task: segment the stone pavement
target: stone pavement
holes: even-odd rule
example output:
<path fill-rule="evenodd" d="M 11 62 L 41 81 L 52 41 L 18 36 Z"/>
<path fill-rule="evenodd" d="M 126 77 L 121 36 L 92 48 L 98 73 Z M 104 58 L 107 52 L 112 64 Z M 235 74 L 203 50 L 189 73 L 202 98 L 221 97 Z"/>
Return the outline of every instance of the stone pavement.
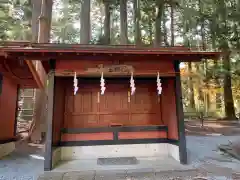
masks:
<path fill-rule="evenodd" d="M 46 172 L 37 179 L 40 180 L 95 180 L 240 180 L 240 174 L 234 173 L 229 169 L 225 168 L 215 167 L 212 165 L 205 165 L 204 168 L 186 170 L 176 171 L 175 170 L 171 171 L 160 171 L 160 172 L 155 169 L 142 169 L 130 170 L 108 171 L 90 171 L 60 172 Z"/>
<path fill-rule="evenodd" d="M 86 171 L 92 172 L 90 179 L 98 179 L 104 176 L 112 177 L 112 179 L 119 179 L 122 177 L 129 180 L 133 177 L 138 176 L 134 179 L 141 179 L 144 177 L 143 173 L 150 175 L 149 180 L 154 179 L 164 179 L 165 174 L 172 175 L 167 179 L 173 179 L 174 176 L 186 176 L 181 179 L 187 179 L 193 172 L 196 177 L 196 171 L 201 174 L 202 177 L 209 177 L 213 174 L 217 180 L 227 179 L 230 167 L 233 172 L 238 172 L 239 174 L 235 173 L 231 179 L 240 180 L 240 162 L 230 157 L 223 154 L 217 150 L 218 145 L 223 144 L 227 144 L 229 140 L 232 142 L 239 139 L 239 136 L 227 137 L 223 136 L 213 137 L 209 137 L 187 136 L 188 156 L 189 164 L 185 169 L 180 169 L 170 163 L 166 163 L 166 161 L 159 161 L 158 163 L 154 163 L 154 161 L 143 161 L 144 166 L 140 166 L 138 172 L 132 173 L 135 170 L 130 170 L 129 166 L 127 166 L 126 170 L 121 172 L 116 173 L 114 169 L 111 173 L 109 167 L 98 169 L 93 168 L 92 164 L 86 163 L 76 164 L 77 168 L 70 170 L 66 173 L 51 173 L 45 174 L 45 180 L 50 179 L 51 176 L 59 176 L 51 179 L 67 179 L 69 176 L 73 179 L 77 179 L 78 174 L 86 174 Z M 43 153 L 42 149 L 37 147 L 26 151 L 26 146 L 22 146 L 10 155 L 0 160 L 0 180 L 34 180 L 38 179 L 40 180 L 44 179 L 43 172 L 44 153 Z M 108 172 L 103 172 L 104 168 L 108 170 Z M 67 171 L 64 167 L 62 172 Z M 177 171 L 167 171 L 169 170 L 179 170 Z M 71 171 L 75 171 L 75 175 Z M 116 176 L 120 173 L 120 177 Z M 162 163 L 162 162 L 164 162 L 164 168 Z M 186 170 L 188 169 L 195 169 L 193 170 Z"/>

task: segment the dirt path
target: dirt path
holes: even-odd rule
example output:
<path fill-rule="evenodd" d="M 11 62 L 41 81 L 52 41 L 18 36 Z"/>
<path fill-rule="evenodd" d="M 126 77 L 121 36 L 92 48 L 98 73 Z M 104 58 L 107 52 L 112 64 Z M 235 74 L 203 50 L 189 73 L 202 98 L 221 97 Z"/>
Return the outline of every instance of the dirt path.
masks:
<path fill-rule="evenodd" d="M 67 180 L 121 180 L 239 180 L 239 176 L 237 174 L 231 175 L 227 175 L 223 173 L 217 175 L 215 174 L 208 174 L 205 172 L 201 170 L 197 169 L 182 171 L 169 171 L 159 172 L 151 171 L 143 169 L 139 169 L 137 170 L 131 171 L 125 170 L 127 171 L 119 171 L 113 172 L 115 171 L 99 172 L 94 171 L 86 172 L 78 172 L 56 173 L 47 173 L 41 176 L 40 176 L 38 180 L 60 180 L 58 179 Z"/>
<path fill-rule="evenodd" d="M 185 127 L 186 133 L 187 135 L 204 136 L 215 136 L 219 135 L 230 136 L 240 135 L 240 123 L 235 121 L 208 121 L 204 122 L 203 127 L 202 126 L 201 122 L 197 121 L 185 121 Z"/>
<path fill-rule="evenodd" d="M 133 172 L 126 169 L 126 172 L 130 175 L 124 178 L 127 180 L 134 179 L 139 180 L 144 178 L 149 180 L 154 179 L 164 179 L 163 177 L 167 174 L 176 174 L 180 173 L 184 180 L 191 175 L 197 172 L 201 172 L 205 176 L 209 176 L 214 174 L 215 177 L 219 176 L 219 180 L 220 180 L 230 172 L 228 171 L 240 173 L 240 162 L 224 154 L 221 154 L 217 149 L 218 144 L 226 144 L 229 140 L 232 141 L 239 139 L 239 136 L 187 136 L 188 158 L 190 164 L 185 167 L 193 170 L 189 171 L 176 171 L 159 172 L 156 168 L 151 172 L 146 172 L 144 173 L 152 176 L 147 179 L 143 173 L 141 173 L 145 171 L 142 169 L 135 170 L 139 172 Z M 0 161 L 0 179 L 24 179 L 30 180 L 37 179 L 38 176 L 43 173 L 43 163 L 44 159 L 43 154 L 43 146 L 35 146 L 24 143 L 17 143 L 17 150 L 9 156 L 6 157 Z M 114 180 L 117 175 L 108 175 L 114 172 L 105 172 L 105 174 L 100 174 L 104 172 L 98 172 L 94 171 L 94 175 L 95 179 L 109 179 Z M 79 179 L 79 175 L 72 175 L 69 171 L 70 175 L 65 173 L 65 179 Z M 170 179 L 174 177 L 176 175 L 167 178 Z M 59 179 L 59 175 L 58 178 L 55 180 Z"/>
<path fill-rule="evenodd" d="M 17 148 L 11 155 L 7 156 L 0 160 L 0 180 L 8 180 L 13 179 L 18 180 L 32 180 L 37 179 L 38 176 L 43 173 L 43 166 L 44 160 L 43 153 L 43 146 L 41 145 L 28 144 L 24 142 L 17 142 L 16 145 Z"/>

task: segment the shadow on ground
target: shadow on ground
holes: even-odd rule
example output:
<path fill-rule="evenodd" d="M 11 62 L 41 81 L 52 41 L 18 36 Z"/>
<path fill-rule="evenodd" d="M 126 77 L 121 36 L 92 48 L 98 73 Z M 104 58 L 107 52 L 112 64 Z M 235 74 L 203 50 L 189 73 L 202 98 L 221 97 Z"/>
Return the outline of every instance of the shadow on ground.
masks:
<path fill-rule="evenodd" d="M 82 176 L 89 176 L 82 178 L 83 180 L 92 179 L 100 179 L 104 180 L 111 179 L 111 180 L 118 179 L 120 180 L 125 178 L 126 180 L 141 179 L 145 178 L 145 180 L 158 179 L 170 179 L 178 176 L 185 180 L 194 176 L 199 176 L 204 177 L 209 176 L 214 176 L 220 180 L 225 178 L 229 173 L 240 171 L 240 162 L 224 154 L 217 150 L 217 146 L 220 144 L 226 144 L 229 140 L 232 141 L 238 140 L 240 136 L 187 136 L 187 143 L 188 151 L 189 165 L 185 166 L 185 169 L 178 169 L 174 166 L 168 168 L 168 170 L 164 170 L 160 167 L 156 168 L 144 168 L 144 165 L 139 169 L 128 169 L 127 165 L 126 168 L 118 171 L 117 170 L 111 171 L 93 171 L 77 172 L 79 171 L 71 172 L 56 172 L 45 174 L 47 175 L 43 178 L 48 179 L 46 176 L 53 176 L 52 179 L 78 179 L 80 180 Z M 4 158 L 0 161 L 0 179 L 29 179 L 27 180 L 36 179 L 39 175 L 43 174 L 43 164 L 44 160 L 43 153 L 43 146 L 35 146 L 30 144 L 24 143 L 17 143 L 17 150 L 12 153 L 11 155 Z M 158 163 L 165 167 L 164 161 Z M 240 179 L 236 174 L 235 173 L 236 178 Z M 40 176 L 40 180 L 44 177 Z M 78 168 L 81 171 L 81 167 Z"/>

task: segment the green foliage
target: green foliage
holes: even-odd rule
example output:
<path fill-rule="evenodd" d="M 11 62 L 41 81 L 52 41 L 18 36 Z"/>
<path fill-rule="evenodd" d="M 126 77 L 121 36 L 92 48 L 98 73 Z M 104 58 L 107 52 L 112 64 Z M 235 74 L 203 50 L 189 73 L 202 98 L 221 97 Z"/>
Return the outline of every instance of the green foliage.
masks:
<path fill-rule="evenodd" d="M 30 34 L 30 28 L 31 10 L 29 1 L 25 0 L 16 0 L 12 1 L 8 1 L 10 2 L 0 5 L 0 29 L 4 31 L 0 31 L 0 40 L 23 40 L 28 39 L 28 38 Z"/>
<path fill-rule="evenodd" d="M 158 0 L 140 0 L 140 9 L 139 28 L 141 32 L 141 37 L 142 45 L 152 45 L 155 37 L 156 6 L 158 2 L 164 3 L 164 14 L 161 21 L 161 41 L 166 41 L 160 44 L 170 44 L 171 36 L 171 31 L 174 31 L 175 39 L 175 44 L 193 47 L 198 46 L 200 47 L 204 45 L 204 48 L 208 50 L 228 50 L 231 52 L 230 57 L 230 72 L 224 65 L 223 61 L 204 61 L 204 63 L 192 63 L 192 69 L 190 75 L 182 77 L 182 85 L 184 101 L 184 108 L 187 110 L 192 109 L 191 99 L 188 94 L 191 84 L 194 94 L 195 109 L 199 107 L 205 107 L 206 103 L 202 96 L 206 92 L 201 92 L 201 88 L 208 89 L 208 98 L 215 101 L 223 100 L 223 93 L 220 87 L 223 87 L 223 80 L 226 74 L 231 74 L 233 97 L 237 111 L 240 112 L 239 102 L 240 102 L 240 40 L 240 3 L 235 0 L 180 0 L 182 1 L 166 0 L 162 1 Z M 5 0 L 5 3 L 0 4 L 0 40 L 28 40 L 31 36 L 31 22 L 32 10 L 30 0 Z M 80 43 L 80 23 L 81 0 L 55 0 L 53 5 L 51 39 L 52 42 L 66 43 Z M 111 31 L 111 44 L 119 44 L 120 40 L 120 19 L 119 0 L 91 0 L 91 31 L 92 36 L 90 44 L 101 44 L 104 40 L 104 6 L 106 2 L 110 3 L 111 23 L 110 21 Z M 127 6 L 128 14 L 128 34 L 129 44 L 134 44 L 135 26 L 134 17 L 133 0 L 128 0 Z M 171 21 L 170 10 L 171 5 L 174 10 L 174 27 L 172 30 L 170 25 Z M 221 110 L 215 109 L 216 113 Z"/>

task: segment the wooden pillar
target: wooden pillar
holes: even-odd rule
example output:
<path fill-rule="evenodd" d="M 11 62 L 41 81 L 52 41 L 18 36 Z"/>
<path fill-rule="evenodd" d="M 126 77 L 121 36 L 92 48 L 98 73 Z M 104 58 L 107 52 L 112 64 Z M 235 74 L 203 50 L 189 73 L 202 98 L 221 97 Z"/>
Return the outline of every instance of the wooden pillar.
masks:
<path fill-rule="evenodd" d="M 3 80 L 3 76 L 1 72 L 0 74 L 0 95 L 2 94 Z"/>
<path fill-rule="evenodd" d="M 15 116 L 14 131 L 14 138 L 17 134 L 17 127 L 18 115 L 19 109 L 18 105 L 20 90 L 20 86 L 18 83 L 17 88 L 16 92 L 17 90 L 16 94 L 17 92 L 17 94 L 15 111 Z"/>
<path fill-rule="evenodd" d="M 174 61 L 174 68 L 176 73 L 175 82 L 175 90 L 176 104 L 177 118 L 178 124 L 179 142 L 179 150 L 180 160 L 181 164 L 187 164 L 187 154 L 186 141 L 185 132 L 184 117 L 182 99 L 181 81 L 180 76 L 180 67 L 179 69 L 180 62 L 178 61 Z"/>
<path fill-rule="evenodd" d="M 48 100 L 47 107 L 47 114 L 46 118 L 47 128 L 47 132 L 45 146 L 45 151 L 44 170 L 47 171 L 51 171 L 52 169 L 52 132 L 53 118 L 54 100 L 54 94 L 55 76 L 55 60 L 50 60 L 50 70 L 48 74 L 48 78 L 47 93 L 47 102 Z"/>

